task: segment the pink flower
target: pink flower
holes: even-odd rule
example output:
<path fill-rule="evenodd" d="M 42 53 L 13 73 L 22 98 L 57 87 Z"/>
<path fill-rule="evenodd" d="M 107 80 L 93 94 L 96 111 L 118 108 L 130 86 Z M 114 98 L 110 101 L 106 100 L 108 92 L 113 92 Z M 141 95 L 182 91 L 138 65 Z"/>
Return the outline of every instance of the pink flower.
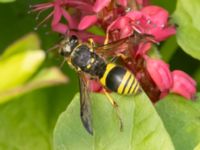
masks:
<path fill-rule="evenodd" d="M 87 41 L 89 38 L 93 38 L 96 43 L 103 44 L 105 36 L 101 36 L 91 33 L 88 29 L 94 25 L 107 33 L 109 43 L 126 38 L 126 40 L 117 47 L 110 50 L 105 57 L 114 56 L 122 54 L 126 56 L 121 59 L 122 63 L 127 67 L 135 74 L 144 90 L 151 99 L 154 102 L 167 95 L 170 91 L 181 95 L 187 98 L 193 98 L 196 92 L 196 83 L 192 78 L 182 71 L 175 71 L 171 72 L 168 64 L 161 60 L 148 57 L 148 52 L 151 48 L 153 43 L 155 43 L 163 41 L 176 32 L 175 26 L 169 24 L 168 20 L 169 16 L 168 12 L 163 8 L 156 6 L 148 5 L 149 1 L 147 0 L 138 0 L 134 1 L 120 0 L 113 1 L 109 0 L 98 0 L 94 1 L 88 0 L 55 0 L 51 2 L 32 6 L 33 11 L 39 11 L 39 14 L 48 9 L 52 9 L 48 16 L 40 23 L 42 23 L 51 18 L 51 26 L 53 31 L 64 34 L 75 35 L 83 41 Z M 99 82 L 88 78 L 89 82 L 90 91 L 100 92 L 102 91 L 102 87 Z M 130 11 L 126 11 L 130 9 Z"/>
<path fill-rule="evenodd" d="M 96 13 L 100 11 L 105 7 L 108 6 L 111 0 L 96 0 L 96 1 L 93 7 L 94 12 L 96 12 Z"/>
<path fill-rule="evenodd" d="M 171 89 L 172 92 L 179 94 L 187 98 L 187 99 L 191 99 L 195 97 L 196 89 L 196 83 L 189 75 L 184 72 L 179 70 L 176 70 L 172 72 L 173 81 L 173 85 Z"/>
<path fill-rule="evenodd" d="M 148 57 L 147 59 L 146 57 L 146 67 L 148 72 L 153 80 L 160 90 L 162 92 L 166 92 L 167 90 L 167 93 L 172 86 L 173 82 L 171 73 L 169 69 L 169 65 L 164 62 L 164 61 L 156 59 L 152 59 Z"/>
<path fill-rule="evenodd" d="M 141 10 L 142 14 L 143 12 L 148 20 L 149 17 L 149 21 L 147 21 L 147 24 L 149 24 L 149 29 L 148 29 L 144 32 L 147 34 L 153 35 L 157 41 L 162 41 L 164 40 L 170 36 L 175 34 L 176 32 L 176 30 L 174 26 L 169 26 L 168 23 L 169 14 L 168 13 L 166 10 L 160 7 L 156 6 L 147 6 L 149 7 L 145 7 Z"/>
<path fill-rule="evenodd" d="M 155 39 L 157 41 L 161 41 L 165 40 L 168 37 L 176 33 L 175 27 L 173 26 L 169 26 L 168 23 L 168 12 L 162 8 L 157 6 L 147 6 L 139 11 L 131 11 L 124 16 L 121 17 L 116 20 L 107 28 L 107 32 L 108 34 L 113 32 L 115 31 L 119 31 L 119 37 L 121 38 L 129 36 L 134 33 L 134 30 L 138 32 L 138 33 L 152 35 Z"/>
<path fill-rule="evenodd" d="M 92 16 L 87 16 L 83 17 L 78 26 L 79 31 L 80 30 L 83 30 L 89 27 L 97 22 L 97 18 L 96 15 L 90 15 Z"/>
<path fill-rule="evenodd" d="M 76 30 L 79 28 L 84 29 L 89 26 L 95 23 L 97 20 L 93 15 L 92 18 L 90 14 L 94 14 L 93 10 L 93 6 L 91 4 L 84 2 L 86 1 L 74 0 L 54 0 L 54 2 L 45 3 L 43 4 L 39 4 L 32 6 L 34 12 L 35 11 L 39 11 L 39 13 L 44 11 L 50 8 L 53 8 L 52 12 L 42 21 L 42 23 L 48 19 L 52 18 L 51 25 L 53 31 L 58 32 L 63 34 L 67 32 L 69 30 Z M 78 16 L 77 14 L 69 13 L 66 8 L 66 6 L 70 7 L 70 6 L 77 10 L 77 11 L 81 11 L 81 15 Z M 67 24 L 61 21 L 62 17 L 63 18 L 67 21 Z M 78 23 L 81 22 L 81 24 Z M 88 18 L 87 16 L 88 14 Z M 87 21 L 87 25 L 86 23 Z"/>
<path fill-rule="evenodd" d="M 117 3 L 122 6 L 125 7 L 127 6 L 127 0 L 117 0 Z"/>
<path fill-rule="evenodd" d="M 173 71 L 172 73 L 170 72 L 168 64 L 165 63 L 161 60 L 157 60 L 149 58 L 146 58 L 146 64 L 147 70 L 153 80 L 160 90 L 161 91 L 160 98 L 162 98 L 167 95 L 169 91 L 176 93 L 183 96 L 188 99 L 190 99 L 194 98 L 196 91 L 196 82 L 188 75 L 185 72 L 178 70 Z"/>

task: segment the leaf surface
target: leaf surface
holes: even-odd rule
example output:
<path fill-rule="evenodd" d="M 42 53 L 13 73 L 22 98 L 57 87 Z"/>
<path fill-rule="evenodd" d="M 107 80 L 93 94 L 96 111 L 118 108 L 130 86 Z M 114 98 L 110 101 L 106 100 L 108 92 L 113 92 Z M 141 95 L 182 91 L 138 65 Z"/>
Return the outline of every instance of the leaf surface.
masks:
<path fill-rule="evenodd" d="M 183 0 L 178 0 L 177 3 L 177 7 L 173 16 L 175 22 L 178 26 L 177 31 L 177 41 L 178 43 L 185 52 L 195 58 L 200 60 L 200 49 L 199 45 L 200 33 L 200 22 L 199 18 L 200 14 L 200 1 L 198 0 L 187 1 Z"/>
<path fill-rule="evenodd" d="M 173 142 L 176 149 L 176 150 L 180 150 L 187 149 L 185 150 L 194 149 L 196 145 L 200 142 L 200 102 L 199 95 L 196 101 L 188 101 L 182 97 L 174 95 L 170 95 L 165 98 L 156 104 L 156 108 L 159 114 L 163 120 L 165 126 L 171 137 Z"/>
<path fill-rule="evenodd" d="M 54 146 L 55 150 L 61 150 L 65 149 L 70 150 L 75 150 L 79 149 L 86 150 L 94 149 L 99 150 L 105 149 L 106 150 L 119 150 L 123 149 L 130 150 L 134 149 L 147 150 L 145 149 L 152 150 L 173 150 L 174 148 L 169 136 L 164 127 L 161 120 L 155 110 L 151 103 L 144 93 L 136 96 L 121 96 L 116 94 L 112 94 L 112 97 L 115 99 L 119 106 L 119 115 L 121 116 L 123 123 L 123 131 L 120 131 L 120 127 L 119 120 L 117 117 L 116 112 L 108 101 L 105 95 L 97 94 L 92 94 L 93 125 L 94 131 L 94 136 L 89 135 L 82 125 L 79 113 L 80 113 L 79 98 L 79 94 L 76 95 L 66 110 L 66 111 L 61 114 L 54 130 Z"/>

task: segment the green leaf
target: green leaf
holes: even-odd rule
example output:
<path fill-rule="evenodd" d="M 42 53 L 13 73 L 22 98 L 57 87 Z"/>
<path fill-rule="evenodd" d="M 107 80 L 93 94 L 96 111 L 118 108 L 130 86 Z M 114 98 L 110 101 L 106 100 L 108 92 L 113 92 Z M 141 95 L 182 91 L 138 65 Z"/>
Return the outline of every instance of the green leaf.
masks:
<path fill-rule="evenodd" d="M 165 41 L 160 49 L 160 52 L 162 56 L 162 59 L 166 61 L 167 62 L 169 62 L 174 54 L 178 48 L 178 44 L 177 44 L 175 36 L 173 36 L 171 37 Z"/>
<path fill-rule="evenodd" d="M 22 52 L 29 50 L 33 50 L 40 49 L 40 42 L 38 37 L 35 33 L 31 33 L 24 36 L 24 37 L 18 40 L 10 46 L 7 48 L 6 49 L 3 54 L 0 58 L 3 59 L 17 53 Z"/>
<path fill-rule="evenodd" d="M 66 107 L 67 100 L 65 95 L 63 95 L 61 90 L 59 86 L 51 88 L 37 90 L 24 95 L 13 99 L 7 103 L 1 104 L 0 107 L 0 149 L 3 150 L 52 150 L 52 133 L 54 125 L 59 113 L 63 111 L 63 107 Z"/>
<path fill-rule="evenodd" d="M 0 80 L 0 93 L 8 90 L 14 87 L 19 86 L 21 85 L 31 77 L 37 70 L 44 60 L 45 58 L 45 54 L 43 51 L 39 50 L 34 50 L 36 51 L 25 51 L 27 52 L 17 54 L 10 57 L 9 58 L 0 60 L 0 79 L 4 79 L 2 80 Z"/>
<path fill-rule="evenodd" d="M 11 98 L 15 97 L 39 88 L 43 88 L 46 87 L 60 84 L 67 83 L 68 79 L 65 75 L 62 74 L 58 68 L 47 68 L 49 69 L 44 69 L 42 70 L 33 78 L 27 83 L 21 86 L 19 86 L 15 88 L 13 88 L 5 92 L 0 93 L 0 103 L 7 102 L 5 101 L 11 100 Z"/>
<path fill-rule="evenodd" d="M 200 150 L 200 143 L 193 149 L 196 150 Z"/>
<path fill-rule="evenodd" d="M 0 3 L 7 3 L 14 2 L 16 0 L 0 0 Z"/>
<path fill-rule="evenodd" d="M 170 135 L 175 146 L 176 150 L 187 150 L 194 149 L 196 145 L 200 142 L 200 99 L 198 95 L 198 98 L 194 101 L 188 101 L 182 97 L 174 95 L 170 95 L 165 98 L 156 104 L 156 108 L 164 123 L 166 128 Z"/>
<path fill-rule="evenodd" d="M 112 94 L 112 97 L 115 99 L 119 106 L 119 113 L 122 119 L 123 123 L 123 131 L 120 131 L 119 119 L 117 117 L 116 112 L 108 101 L 105 95 L 97 94 L 92 94 L 92 100 L 93 120 L 94 136 L 89 135 L 82 125 L 81 121 L 80 116 L 79 94 L 76 95 L 69 106 L 65 112 L 61 114 L 54 130 L 54 146 L 55 150 L 62 150 L 66 149 L 71 150 L 76 150 L 81 148 L 81 150 L 88 150 L 92 149 L 101 150 L 103 149 L 108 150 L 123 150 L 121 149 L 129 150 L 133 149 L 140 150 L 166 150 L 170 150 L 174 149 L 169 137 L 169 136 L 164 127 L 161 120 L 154 109 L 150 101 L 144 93 L 136 96 L 121 96 L 117 94 Z"/>
<path fill-rule="evenodd" d="M 177 38 L 178 44 L 182 47 L 185 52 L 195 58 L 200 60 L 200 49 L 199 45 L 200 33 L 200 22 L 199 18 L 200 14 L 200 1 L 198 0 L 187 1 L 183 0 L 179 0 L 177 3 L 177 7 L 173 17 L 175 21 L 178 26 L 177 31 Z"/>

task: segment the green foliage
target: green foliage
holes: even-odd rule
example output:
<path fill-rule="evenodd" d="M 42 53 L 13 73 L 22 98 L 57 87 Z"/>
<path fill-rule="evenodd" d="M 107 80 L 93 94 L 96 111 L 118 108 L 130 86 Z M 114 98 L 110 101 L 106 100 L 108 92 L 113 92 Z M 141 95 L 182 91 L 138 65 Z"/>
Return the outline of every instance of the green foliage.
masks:
<path fill-rule="evenodd" d="M 14 2 L 16 0 L 0 0 L 0 3 L 7 3 Z"/>
<path fill-rule="evenodd" d="M 200 1 L 198 0 L 187 1 L 187 2 L 184 0 L 181 0 L 177 1 L 177 7 L 173 16 L 173 17 L 175 21 L 178 26 L 177 31 L 177 41 L 178 43 L 184 51 L 193 57 L 200 60 L 200 49 L 199 45 L 200 33 L 200 24 L 199 20 L 200 10 Z"/>
<path fill-rule="evenodd" d="M 9 57 L 13 55 L 14 54 L 16 54 L 22 52 L 26 52 L 28 50 L 39 50 L 40 48 L 40 42 L 38 37 L 35 33 L 31 33 L 18 40 L 14 43 L 6 48 L 4 51 L 4 52 L 0 58 L 2 59 L 6 59 L 4 58 Z"/>
<path fill-rule="evenodd" d="M 0 78 L 5 80 L 0 84 L 0 92 L 2 92 L 22 84 L 29 79 L 38 68 L 44 60 L 45 56 L 43 51 L 37 50 L 33 51 L 29 51 L 22 53 L 17 54 L 13 56 L 11 56 L 7 59 L 2 59 L 0 63 Z"/>
<path fill-rule="evenodd" d="M 120 131 L 119 119 L 117 117 L 116 112 L 108 101 L 105 95 L 97 94 L 92 94 L 92 101 L 93 119 L 94 135 L 92 136 L 85 130 L 81 123 L 80 117 L 79 94 L 76 95 L 69 106 L 65 112 L 61 114 L 59 118 L 56 126 L 54 132 L 54 142 L 55 150 L 61 150 L 65 149 L 76 150 L 80 149 L 84 150 L 95 149 L 100 150 L 104 149 L 109 150 L 126 149 L 147 150 L 158 150 L 163 149 L 170 150 L 174 149 L 170 139 L 159 117 L 151 103 L 144 93 L 134 97 L 132 96 L 120 96 L 117 94 L 112 94 L 113 97 L 119 105 L 119 113 L 122 119 L 123 123 L 123 131 Z"/>
<path fill-rule="evenodd" d="M 13 150 L 17 149 L 30 150 L 28 149 L 37 150 L 39 149 L 44 150 L 48 150 L 52 148 L 51 139 L 52 127 L 55 122 L 58 115 L 62 108 L 59 104 L 59 92 L 57 92 L 52 96 L 50 91 L 42 89 L 42 88 L 65 83 L 69 80 L 61 73 L 59 69 L 54 67 L 48 68 L 40 68 L 45 59 L 45 55 L 44 51 L 40 50 L 39 45 L 39 41 L 38 37 L 34 34 L 29 34 L 8 47 L 5 51 L 0 58 L 0 78 L 3 80 L 0 80 L 0 121 L 1 119 L 0 128 L 0 149 L 5 149 Z M 34 92 L 32 91 L 37 89 L 41 89 Z M 57 110 L 57 106 L 58 106 L 61 107 Z M 57 99 L 55 106 L 55 99 Z M 52 91 L 56 91 L 55 89 Z M 61 103 L 63 104 L 63 100 Z"/>
<path fill-rule="evenodd" d="M 48 103 L 46 95 L 45 97 L 45 92 L 42 90 L 39 92 L 32 93 L 18 98 L 12 99 L 14 100 L 10 102 L 0 106 L 0 117 L 1 121 L 0 126 L 1 131 L 0 134 L 0 149 L 4 150 L 8 149 L 9 150 L 21 149 L 26 150 L 39 150 L 39 149 L 43 150 L 47 150 L 51 149 L 51 141 L 49 137 L 50 136 L 48 124 Z"/>
<path fill-rule="evenodd" d="M 200 141 L 200 100 L 199 95 L 195 101 L 187 101 L 182 97 L 174 95 L 170 95 L 165 98 L 161 101 L 156 104 L 156 108 L 164 123 L 167 130 L 170 135 L 176 149 L 177 150 L 190 150 L 195 148 Z"/>
<path fill-rule="evenodd" d="M 92 101 L 94 136 L 90 136 L 81 124 L 79 112 L 79 95 L 77 94 L 71 102 L 71 100 L 78 88 L 75 72 L 65 65 L 62 69 L 67 74 L 65 75 L 54 65 L 59 66 L 61 62 L 58 56 L 48 57 L 47 59 L 44 52 L 40 47 L 40 42 L 45 50 L 51 47 L 57 43 L 57 36 L 51 33 L 48 37 L 45 32 L 50 30 L 47 23 L 47 28 L 40 27 L 38 32 L 42 41 L 40 41 L 35 33 L 30 33 L 33 29 L 46 15 L 40 17 L 38 21 L 35 20 L 35 14 L 26 14 L 30 10 L 28 5 L 44 2 L 39 0 L 32 1 L 20 0 L 14 2 L 14 0 L 0 0 L 0 16 L 1 20 L 0 29 L 0 49 L 2 53 L 0 57 L 0 144 L 0 149 L 5 150 L 48 150 L 53 149 L 53 141 L 56 150 L 65 149 L 75 150 L 80 149 L 124 149 L 149 150 L 172 149 L 183 150 L 200 149 L 199 97 L 195 102 L 187 101 L 181 97 L 173 95 L 167 97 L 155 105 L 157 112 L 144 94 L 133 97 L 126 96 L 112 95 L 119 105 L 119 113 L 123 121 L 124 126 L 122 132 L 120 132 L 119 121 L 115 111 L 104 95 L 96 94 L 91 95 Z M 160 57 L 165 60 L 173 63 L 169 66 L 174 69 L 180 68 L 187 69 L 188 57 L 185 59 L 180 55 L 173 55 L 180 52 L 178 45 L 188 54 L 200 60 L 200 50 L 199 46 L 200 32 L 199 20 L 200 12 L 200 4 L 199 0 L 193 0 L 189 1 L 179 0 L 175 9 L 175 0 L 167 1 L 153 0 L 154 4 L 161 5 L 172 13 L 175 10 L 173 18 L 177 25 L 177 36 L 170 38 L 152 51 L 153 57 Z M 200 83 L 199 66 L 195 69 L 195 65 L 190 65 L 188 71 Z M 106 34 L 96 26 L 89 29 L 90 32 L 100 35 Z M 179 66 L 173 62 L 180 62 Z M 16 41 L 14 44 L 10 45 L 12 41 Z M 27 35 L 22 38 L 18 39 L 23 35 Z M 62 85 L 67 82 L 69 85 Z M 172 61 L 173 56 L 175 60 Z"/>
<path fill-rule="evenodd" d="M 35 34 L 29 34 L 20 40 L 16 42 L 12 45 L 8 47 L 1 57 L 0 62 L 0 78 L 5 80 L 0 80 L 0 103 L 4 102 L 14 96 L 19 95 L 28 91 L 30 91 L 34 89 L 56 84 L 66 82 L 66 77 L 65 77 L 61 74 L 59 70 L 51 68 L 52 69 L 44 69 L 39 72 L 38 75 L 31 79 L 31 78 L 37 71 L 42 64 L 45 59 L 45 55 L 44 51 L 35 49 L 39 49 L 39 40 Z M 28 83 L 26 81 L 30 80 Z"/>

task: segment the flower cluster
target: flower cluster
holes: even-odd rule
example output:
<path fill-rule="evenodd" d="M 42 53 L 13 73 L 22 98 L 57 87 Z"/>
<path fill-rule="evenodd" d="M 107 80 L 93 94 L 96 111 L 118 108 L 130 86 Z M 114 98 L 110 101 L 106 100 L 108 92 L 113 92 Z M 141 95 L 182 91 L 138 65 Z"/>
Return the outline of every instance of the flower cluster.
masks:
<path fill-rule="evenodd" d="M 171 92 L 176 93 L 185 97 L 188 99 L 192 99 L 195 95 L 196 91 L 196 82 L 188 75 L 182 71 L 178 70 L 170 71 L 169 65 L 160 59 L 151 58 L 148 54 L 153 44 L 164 41 L 165 40 L 176 33 L 175 26 L 169 23 L 169 15 L 167 11 L 161 7 L 150 5 L 148 0 L 134 0 L 130 1 L 126 0 L 118 0 L 114 1 L 108 0 L 53 0 L 55 1 L 42 4 L 33 5 L 33 11 L 37 11 L 42 12 L 47 9 L 52 8 L 52 10 L 48 16 L 43 20 L 43 22 L 51 18 L 51 26 L 53 31 L 64 34 L 67 33 L 76 35 L 83 41 L 87 40 L 89 37 L 94 39 L 98 43 L 103 44 L 104 41 L 109 42 L 117 41 L 129 37 L 133 37 L 128 43 L 124 43 L 126 48 L 117 48 L 111 55 L 124 55 L 126 59 L 122 59 L 122 63 L 134 73 L 139 81 L 144 90 L 151 99 L 152 101 L 156 101 Z M 96 26 L 105 32 L 106 36 L 99 36 L 91 33 L 88 29 L 93 26 Z M 98 92 L 101 88 L 96 81 L 91 81 L 90 87 L 94 90 Z"/>

